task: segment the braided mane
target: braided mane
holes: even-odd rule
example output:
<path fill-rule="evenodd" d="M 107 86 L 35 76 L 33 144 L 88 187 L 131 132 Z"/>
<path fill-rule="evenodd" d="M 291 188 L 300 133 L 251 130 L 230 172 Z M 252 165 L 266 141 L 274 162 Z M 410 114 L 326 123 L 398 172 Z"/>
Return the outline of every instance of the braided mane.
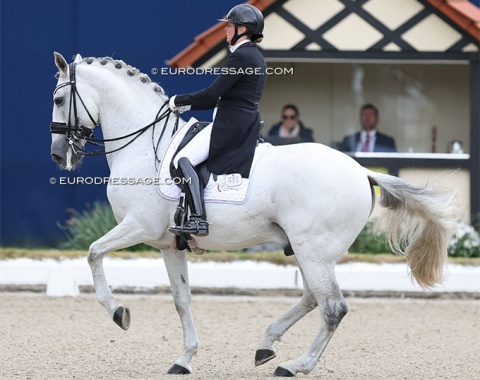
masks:
<path fill-rule="evenodd" d="M 114 68 L 121 71 L 126 73 L 129 76 L 133 78 L 139 78 L 141 82 L 147 84 L 165 101 L 168 99 L 163 88 L 157 83 L 153 82 L 149 76 L 136 68 L 132 66 L 127 64 L 122 60 L 115 60 L 110 57 L 97 58 L 93 57 L 88 57 L 82 59 L 81 63 L 90 65 L 97 62 L 104 66 L 108 68 Z"/>

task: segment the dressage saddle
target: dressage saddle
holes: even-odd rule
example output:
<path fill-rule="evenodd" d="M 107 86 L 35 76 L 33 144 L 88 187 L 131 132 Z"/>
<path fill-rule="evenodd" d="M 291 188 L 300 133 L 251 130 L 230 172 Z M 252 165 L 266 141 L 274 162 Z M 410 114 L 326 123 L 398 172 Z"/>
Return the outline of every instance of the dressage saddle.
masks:
<path fill-rule="evenodd" d="M 174 166 L 173 162 L 178 153 L 202 130 L 209 125 L 209 122 L 195 122 L 188 130 L 172 157 L 169 167 L 171 178 L 183 178 L 182 171 Z M 206 161 L 194 167 L 199 179 L 201 189 L 203 189 L 207 186 L 210 176 L 213 175 L 214 180 L 217 181 L 217 174 L 211 173 L 207 166 L 207 161 Z M 175 214 L 174 220 L 177 226 L 183 225 L 187 219 L 188 198 L 180 197 L 179 204 L 177 207 L 177 211 Z M 177 249 L 181 250 L 186 249 L 190 250 L 188 243 L 192 238 L 189 233 L 182 233 L 176 236 Z M 176 181 L 175 184 L 180 187 L 183 193 L 187 193 L 185 187 L 186 185 L 180 182 Z M 265 142 L 259 133 L 257 144 Z M 263 129 L 263 120 L 261 129 Z"/>

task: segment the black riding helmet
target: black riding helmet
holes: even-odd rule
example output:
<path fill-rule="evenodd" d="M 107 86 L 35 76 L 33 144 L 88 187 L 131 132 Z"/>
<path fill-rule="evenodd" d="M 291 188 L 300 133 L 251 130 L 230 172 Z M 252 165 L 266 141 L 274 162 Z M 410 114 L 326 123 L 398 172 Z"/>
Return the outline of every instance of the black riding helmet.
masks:
<path fill-rule="evenodd" d="M 263 14 L 255 7 L 249 4 L 241 4 L 232 8 L 224 19 L 220 19 L 217 21 L 229 22 L 235 25 L 235 33 L 231 41 L 231 45 L 234 45 L 241 36 L 246 35 L 251 35 L 251 40 L 258 43 L 263 39 L 264 19 Z M 247 32 L 238 35 L 237 26 L 244 26 L 247 28 Z"/>

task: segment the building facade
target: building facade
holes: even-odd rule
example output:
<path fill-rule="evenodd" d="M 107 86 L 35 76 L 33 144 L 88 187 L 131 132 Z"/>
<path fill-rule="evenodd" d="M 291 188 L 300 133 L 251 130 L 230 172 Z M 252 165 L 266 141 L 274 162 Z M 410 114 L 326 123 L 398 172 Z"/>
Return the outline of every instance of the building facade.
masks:
<path fill-rule="evenodd" d="M 479 63 L 480 31 L 480 9 L 469 1 L 425 0 L 276 0 L 250 1 L 265 15 L 265 37 L 259 46 L 273 72 L 268 78 L 261 106 L 266 132 L 271 125 L 279 121 L 283 104 L 294 103 L 300 110 L 302 122 L 314 130 L 315 141 L 335 147 L 343 137 L 360 130 L 359 113 L 362 104 L 371 103 L 376 105 L 380 112 L 379 130 L 396 138 L 398 153 L 388 154 L 352 154 L 364 166 L 377 167 L 416 183 L 437 182 L 456 191 L 463 218 L 466 222 L 477 222 L 480 214 L 480 68 Z M 219 23 L 195 38 L 194 42 L 170 60 L 171 67 L 208 67 L 221 66 L 228 53 L 223 24 Z M 453 144 L 460 148 L 451 153 Z"/>

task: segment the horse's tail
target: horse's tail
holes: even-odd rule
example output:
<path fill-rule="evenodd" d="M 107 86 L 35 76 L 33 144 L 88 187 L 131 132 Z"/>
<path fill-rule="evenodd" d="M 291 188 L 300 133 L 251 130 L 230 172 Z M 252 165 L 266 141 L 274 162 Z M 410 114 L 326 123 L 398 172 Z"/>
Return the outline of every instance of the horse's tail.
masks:
<path fill-rule="evenodd" d="M 396 253 L 405 255 L 413 276 L 421 287 L 428 288 L 442 282 L 444 266 L 447 258 L 447 246 L 453 229 L 458 218 L 458 211 L 454 201 L 455 193 L 428 186 L 422 188 L 411 184 L 397 177 L 368 171 L 368 176 L 372 185 L 379 185 L 381 192 L 380 205 L 387 208 L 388 212 L 382 213 L 381 221 L 384 226 L 388 243 L 391 249 Z"/>

